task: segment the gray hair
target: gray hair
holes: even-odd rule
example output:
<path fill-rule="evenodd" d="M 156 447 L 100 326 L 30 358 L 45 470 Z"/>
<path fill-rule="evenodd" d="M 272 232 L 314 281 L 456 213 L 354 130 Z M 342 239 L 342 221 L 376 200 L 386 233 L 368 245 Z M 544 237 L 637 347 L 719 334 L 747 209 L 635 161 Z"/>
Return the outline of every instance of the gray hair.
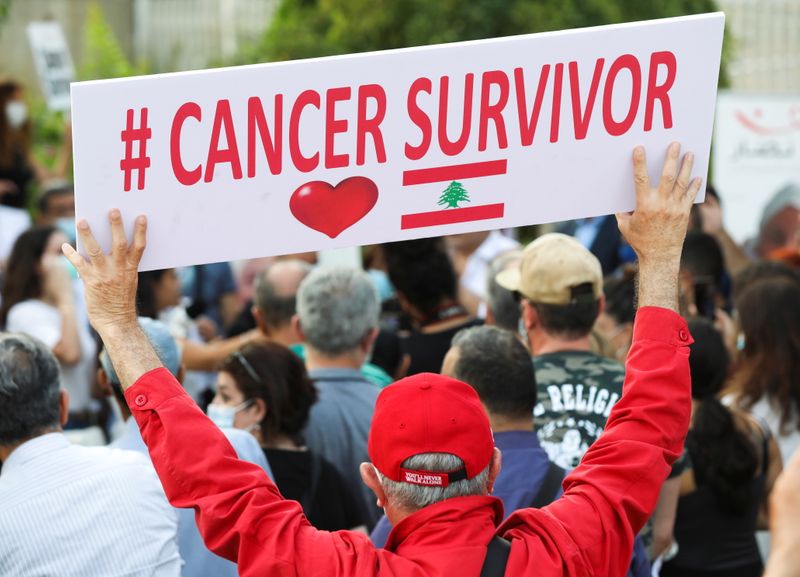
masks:
<path fill-rule="evenodd" d="M 297 285 L 310 273 L 313 268 L 309 263 L 296 259 L 275 262 L 256 277 L 255 285 L 255 294 L 254 303 L 261 313 L 266 323 L 274 328 L 284 326 L 290 322 L 296 311 Z M 280 290 L 275 281 L 275 276 L 282 273 L 289 275 L 296 275 L 297 283 L 289 290 Z"/>
<path fill-rule="evenodd" d="M 60 424 L 59 392 L 60 388 L 58 363 L 49 349 L 40 341 L 28 335 L 19 333 L 0 334 L 0 445 L 11 445 L 34 437 L 46 430 Z"/>
<path fill-rule="evenodd" d="M 512 267 L 519 267 L 522 251 L 516 250 L 500 254 L 491 261 L 489 267 L 487 294 L 487 304 L 493 313 L 496 325 L 501 328 L 515 332 L 517 331 L 519 322 L 521 316 L 519 303 L 512 292 L 500 285 L 496 280 L 497 274 Z"/>
<path fill-rule="evenodd" d="M 335 357 L 356 349 L 369 331 L 378 327 L 380 303 L 377 291 L 368 274 L 355 268 L 343 267 L 326 267 L 314 269 L 301 283 L 297 297 L 297 312 L 304 335 L 309 345 L 324 355 Z"/>
<path fill-rule="evenodd" d="M 489 464 L 485 469 L 471 479 L 464 479 L 450 483 L 447 487 L 437 487 L 417 485 L 389 479 L 378 471 L 382 486 L 389 500 L 395 501 L 401 508 L 411 511 L 416 511 L 430 505 L 455 497 L 482 495 L 486 495 L 488 491 Z M 401 466 L 408 469 L 435 472 L 447 472 L 462 469 L 464 464 L 461 458 L 449 453 L 423 453 L 407 458 Z"/>

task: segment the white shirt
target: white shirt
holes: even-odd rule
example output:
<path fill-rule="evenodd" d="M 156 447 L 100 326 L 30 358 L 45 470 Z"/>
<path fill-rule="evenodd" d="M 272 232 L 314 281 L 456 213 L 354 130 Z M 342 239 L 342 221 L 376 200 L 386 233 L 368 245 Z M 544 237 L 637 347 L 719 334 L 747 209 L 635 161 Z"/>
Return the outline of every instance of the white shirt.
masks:
<path fill-rule="evenodd" d="M 19 577 L 116 577 L 178 577 L 182 568 L 176 540 L 177 520 L 174 511 L 167 502 L 159 481 L 150 463 L 137 453 L 100 447 L 83 447 L 71 444 L 62 433 L 51 433 L 34 438 L 15 449 L 4 463 L 0 477 L 0 575 Z"/>
<path fill-rule="evenodd" d="M 96 355 L 97 355 L 96 344 L 88 329 L 88 325 L 82 321 L 80 310 L 76 310 L 76 315 L 81 351 L 81 359 L 78 363 L 68 366 L 60 364 L 61 385 L 69 393 L 69 410 L 82 411 L 89 409 L 91 401 L 91 384 L 94 378 Z M 25 333 L 38 339 L 51 349 L 61 340 L 62 321 L 60 311 L 56 307 L 37 299 L 30 299 L 12 306 L 8 313 L 6 327 L 6 331 Z M 76 303 L 83 301 L 76 294 Z"/>
<path fill-rule="evenodd" d="M 488 272 L 491 261 L 499 255 L 519 248 L 520 244 L 515 240 L 502 234 L 500 231 L 494 230 L 488 236 L 468 259 L 460 280 L 461 284 L 472 293 L 485 302 L 488 283 Z M 481 318 L 485 317 L 486 311 L 484 302 L 480 306 L 479 314 Z"/>
<path fill-rule="evenodd" d="M 194 509 L 175 509 L 178 515 L 178 542 L 180 554 L 185 563 L 182 572 L 182 577 L 238 577 L 237 565 L 218 556 L 206 548 L 196 525 Z M 263 451 L 251 433 L 237 429 L 222 429 L 240 459 L 254 463 L 262 467 L 272 479 L 272 474 Z M 139 453 L 149 456 L 148 449 L 144 442 L 135 419 L 131 417 L 125 423 L 123 435 L 110 446 Z"/>
<path fill-rule="evenodd" d="M 761 419 L 766 422 L 780 449 L 784 465 L 785 466 L 793 454 L 800 449 L 800 430 L 798 430 L 798 420 L 797 415 L 791 420 L 788 433 L 783 434 L 780 427 L 781 412 L 772 407 L 766 396 L 762 396 L 760 400 L 754 404 L 750 411 L 752 415 Z"/>
<path fill-rule="evenodd" d="M 17 238 L 30 227 L 31 223 L 29 214 L 24 210 L 0 205 L 0 262 L 8 259 L 14 244 Z"/>

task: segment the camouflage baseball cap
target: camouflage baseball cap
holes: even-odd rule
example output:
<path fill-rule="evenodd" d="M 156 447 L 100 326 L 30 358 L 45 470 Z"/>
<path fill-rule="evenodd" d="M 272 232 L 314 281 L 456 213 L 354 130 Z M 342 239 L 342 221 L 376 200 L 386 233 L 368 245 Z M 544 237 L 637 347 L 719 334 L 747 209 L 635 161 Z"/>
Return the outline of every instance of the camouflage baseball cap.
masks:
<path fill-rule="evenodd" d="M 573 294 L 573 287 L 591 283 L 593 299 L 601 298 L 603 291 L 602 269 L 599 260 L 573 237 L 558 233 L 551 233 L 542 236 L 529 244 L 524 250 L 519 268 L 502 271 L 495 277 L 498 284 L 509 290 L 518 292 L 531 301 L 544 304 L 563 305 L 573 304 L 580 299 Z"/>

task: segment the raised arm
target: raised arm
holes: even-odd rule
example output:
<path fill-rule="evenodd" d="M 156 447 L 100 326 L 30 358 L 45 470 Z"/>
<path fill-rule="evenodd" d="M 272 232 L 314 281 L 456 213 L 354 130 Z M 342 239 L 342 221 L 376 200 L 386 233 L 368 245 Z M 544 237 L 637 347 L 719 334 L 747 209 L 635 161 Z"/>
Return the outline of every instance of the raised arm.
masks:
<path fill-rule="evenodd" d="M 656 187 L 651 186 L 643 147 L 638 147 L 633 154 L 637 209 L 631 214 L 618 215 L 619 228 L 639 257 L 638 313 L 635 321 L 633 343 L 628 357 L 623 395 L 611 413 L 605 431 L 589 450 L 576 470 L 565 479 L 564 497 L 542 510 L 526 510 L 511 516 L 503 528 L 512 538 L 515 531 L 526 532 L 535 531 L 545 540 L 559 535 L 559 543 L 572 542 L 576 548 L 561 552 L 575 573 L 602 576 L 624 575 L 629 564 L 634 538 L 655 507 L 661 486 L 669 472 L 671 464 L 680 454 L 688 428 L 691 403 L 688 359 L 690 338 L 685 322 L 678 314 L 678 275 L 681 251 L 692 204 L 700 186 L 700 179 L 690 181 L 693 156 L 688 154 L 680 162 L 680 146 L 674 142 L 668 150 L 661 177 Z"/>
<path fill-rule="evenodd" d="M 88 262 L 66 243 L 62 249 L 84 280 L 88 317 L 102 339 L 119 378 L 131 411 L 139 426 L 167 496 L 174 507 L 195 508 L 199 528 L 207 546 L 217 554 L 237 562 L 240 576 L 273 575 L 277 577 L 304 575 L 354 575 L 356 563 L 374 563 L 375 550 L 365 534 L 348 532 L 330 533 L 317 531 L 306 520 L 298 503 L 284 500 L 262 469 L 254 464 L 240 460 L 221 431 L 205 416 L 161 363 L 138 323 L 135 307 L 137 268 L 145 247 L 146 219 L 137 217 L 132 245 L 128 246 L 119 210 L 110 213 L 112 252 L 104 255 L 85 221 L 78 222 L 78 232 L 89 255 Z M 313 551 L 313 555 L 298 552 Z"/>

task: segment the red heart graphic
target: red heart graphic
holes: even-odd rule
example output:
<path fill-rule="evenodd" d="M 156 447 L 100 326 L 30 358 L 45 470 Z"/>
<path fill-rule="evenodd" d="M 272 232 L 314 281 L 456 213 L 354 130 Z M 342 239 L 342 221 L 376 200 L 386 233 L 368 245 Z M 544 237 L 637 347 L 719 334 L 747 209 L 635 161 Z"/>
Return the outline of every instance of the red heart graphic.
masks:
<path fill-rule="evenodd" d="M 306 183 L 295 190 L 289 201 L 290 210 L 296 219 L 308 227 L 325 234 L 331 238 L 335 238 L 342 232 L 356 223 L 369 213 L 378 200 L 378 189 L 375 183 L 368 178 L 356 176 L 345 179 L 334 187 L 323 181 L 314 181 Z"/>

